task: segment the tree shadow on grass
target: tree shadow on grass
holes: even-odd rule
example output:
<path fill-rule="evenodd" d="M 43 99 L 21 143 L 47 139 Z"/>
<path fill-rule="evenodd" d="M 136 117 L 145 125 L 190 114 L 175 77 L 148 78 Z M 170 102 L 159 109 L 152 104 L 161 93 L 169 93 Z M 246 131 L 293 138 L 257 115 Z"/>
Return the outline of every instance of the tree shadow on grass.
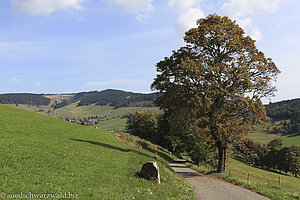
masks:
<path fill-rule="evenodd" d="M 152 159 L 154 158 L 144 153 L 140 152 L 136 150 L 130 149 L 126 149 L 119 147 L 114 146 L 109 144 L 93 141 L 88 140 L 84 140 L 69 138 L 71 140 L 80 142 L 84 142 L 89 143 L 95 145 L 101 146 L 109 149 L 117 150 L 123 152 L 131 152 L 144 156 L 148 157 Z"/>
<path fill-rule="evenodd" d="M 291 134 L 287 134 L 287 137 L 293 137 L 300 136 L 300 133 L 295 133 Z"/>
<path fill-rule="evenodd" d="M 262 170 L 274 173 L 285 176 L 291 176 L 289 175 L 279 171 L 276 171 L 266 167 L 264 167 L 253 165 L 250 164 L 241 158 L 237 157 L 234 157 L 235 160 L 237 160 L 250 167 Z"/>

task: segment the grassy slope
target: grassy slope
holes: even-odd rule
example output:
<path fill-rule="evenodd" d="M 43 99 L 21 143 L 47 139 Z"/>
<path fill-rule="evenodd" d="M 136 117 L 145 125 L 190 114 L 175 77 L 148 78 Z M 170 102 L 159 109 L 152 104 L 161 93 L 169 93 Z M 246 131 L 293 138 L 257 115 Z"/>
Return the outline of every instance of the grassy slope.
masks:
<path fill-rule="evenodd" d="M 229 161 L 227 168 L 231 170 L 230 171 L 231 175 L 238 177 L 245 180 L 246 180 L 249 172 L 250 176 L 250 180 L 253 181 L 265 183 L 271 182 L 269 183 L 278 183 L 279 174 L 280 175 L 281 181 L 281 186 L 284 188 L 295 191 L 299 193 L 300 193 L 300 186 L 299 188 L 300 183 L 300 179 L 287 175 L 275 173 L 270 171 L 262 170 L 262 169 L 251 166 L 243 162 L 234 159 L 230 159 L 230 163 Z M 227 169 L 226 173 L 228 174 L 229 171 Z"/>
<path fill-rule="evenodd" d="M 69 192 L 79 194 L 79 199 L 131 199 L 135 196 L 135 199 L 194 199 L 193 191 L 189 185 L 183 181 L 183 179 L 168 168 L 166 160 L 159 156 L 159 166 L 161 170 L 161 176 L 162 184 L 159 186 L 153 182 L 136 177 L 135 173 L 139 171 L 144 162 L 153 160 L 154 154 L 149 151 L 142 149 L 136 149 L 125 147 L 110 133 L 71 123 L 65 121 L 18 109 L 2 105 L 0 105 L 0 183 L 0 191 L 7 193 L 26 193 L 30 192 L 35 193 L 50 193 Z"/>
<path fill-rule="evenodd" d="M 300 144 L 300 135 L 295 136 L 293 135 L 284 135 L 284 136 L 280 134 L 271 134 L 262 126 L 255 126 L 253 130 L 247 137 L 248 137 L 256 141 L 261 143 L 266 144 L 272 140 L 277 138 L 281 138 L 283 142 L 283 146 L 290 146 L 294 144 Z M 276 126 L 279 126 L 279 123 L 281 122 L 276 122 Z"/>
<path fill-rule="evenodd" d="M 57 109 L 54 113 L 53 111 L 50 115 L 63 118 L 65 117 L 76 118 L 81 118 L 90 116 L 94 115 L 98 115 L 99 117 L 103 117 L 106 115 L 107 118 L 110 118 L 125 115 L 131 112 L 134 112 L 139 110 L 143 110 L 158 111 L 158 108 L 154 107 L 148 107 L 150 108 L 144 107 L 123 107 L 116 109 L 115 109 L 111 106 L 99 106 L 92 104 L 93 105 L 83 106 L 77 106 L 78 101 L 77 103 L 73 103 L 64 107 Z"/>
<path fill-rule="evenodd" d="M 263 144 L 267 144 L 269 142 L 274 139 L 280 138 L 280 135 L 276 134 L 268 134 L 267 131 L 264 130 L 263 126 L 255 126 L 253 129 L 253 130 L 247 137 L 252 139 Z"/>

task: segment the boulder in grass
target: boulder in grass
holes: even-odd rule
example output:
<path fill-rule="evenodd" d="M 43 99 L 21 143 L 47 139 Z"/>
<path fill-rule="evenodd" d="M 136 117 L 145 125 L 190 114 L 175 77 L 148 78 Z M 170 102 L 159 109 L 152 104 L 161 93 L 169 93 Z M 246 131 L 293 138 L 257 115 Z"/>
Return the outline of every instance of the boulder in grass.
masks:
<path fill-rule="evenodd" d="M 148 180 L 153 180 L 158 182 L 159 185 L 160 183 L 160 176 L 158 164 L 155 162 L 149 162 L 145 163 L 142 167 L 140 172 L 140 176 Z"/>

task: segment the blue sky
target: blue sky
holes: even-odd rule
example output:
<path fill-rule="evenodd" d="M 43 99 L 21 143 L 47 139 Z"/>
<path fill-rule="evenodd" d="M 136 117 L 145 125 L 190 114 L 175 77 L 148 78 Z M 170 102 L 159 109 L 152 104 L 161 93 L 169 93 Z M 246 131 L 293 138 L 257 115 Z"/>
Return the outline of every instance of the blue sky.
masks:
<path fill-rule="evenodd" d="M 60 93 L 99 90 L 110 88 L 139 92 L 150 92 L 150 86 L 156 74 L 155 64 L 183 45 L 182 37 L 185 31 L 194 26 L 196 19 L 215 13 L 222 15 L 227 15 L 236 20 L 245 29 L 247 34 L 256 39 L 258 48 L 274 60 L 278 67 L 282 71 L 276 84 L 278 91 L 272 101 L 275 101 L 300 97 L 299 80 L 300 69 L 298 63 L 300 40 L 300 2 L 295 0 L 156 0 L 0 0 L 0 7 L 0 93 L 24 92 L 39 93 Z"/>

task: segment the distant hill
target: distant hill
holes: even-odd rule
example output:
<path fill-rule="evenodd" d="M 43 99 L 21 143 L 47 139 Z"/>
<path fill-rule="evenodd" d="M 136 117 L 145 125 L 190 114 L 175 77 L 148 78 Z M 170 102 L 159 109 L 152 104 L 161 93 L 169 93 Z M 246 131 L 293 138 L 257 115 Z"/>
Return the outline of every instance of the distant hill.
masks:
<path fill-rule="evenodd" d="M 124 91 L 120 90 L 107 89 L 99 92 L 96 91 L 79 93 L 75 94 L 73 100 L 80 101 L 77 106 L 84 106 L 94 104 L 104 106 L 102 105 L 107 105 L 112 106 L 116 108 L 125 107 L 153 107 L 154 105 L 154 99 L 157 97 L 157 93 L 146 94 L 129 92 Z"/>
<path fill-rule="evenodd" d="M 286 100 L 274 103 L 271 103 L 267 105 L 266 106 L 267 115 L 272 118 L 274 119 L 281 120 L 287 120 L 292 118 L 295 114 L 300 113 L 300 98 L 296 98 L 298 99 Z"/>
<path fill-rule="evenodd" d="M 278 130 L 275 130 L 275 132 L 282 132 L 284 135 L 289 134 L 300 135 L 300 100 L 299 98 L 297 99 L 287 100 L 274 103 L 270 103 L 270 104 L 266 106 L 267 115 L 274 120 L 279 121 L 279 120 L 283 120 L 282 125 Z"/>
<path fill-rule="evenodd" d="M 21 93 L 12 93 L 10 94 L 0 94 L 0 104 L 18 104 L 37 105 L 48 105 L 50 104 L 50 100 L 49 98 L 45 98 L 44 94 L 39 94 Z"/>
<path fill-rule="evenodd" d="M 49 105 L 52 98 L 53 102 L 53 106 L 51 103 L 51 106 L 57 109 L 65 106 L 75 102 L 79 102 L 77 106 L 85 106 L 93 104 L 104 106 L 103 105 L 113 106 L 114 108 L 127 107 L 154 107 L 154 100 L 157 96 L 157 93 L 152 93 L 148 94 L 129 92 L 124 91 L 120 90 L 106 89 L 108 90 L 98 91 L 83 92 L 72 94 L 59 95 L 51 94 L 52 95 L 22 93 L 14 94 L 16 93 L 6 94 L 0 94 L 0 104 L 16 104 L 39 105 Z M 66 95 L 69 98 L 65 98 Z"/>

